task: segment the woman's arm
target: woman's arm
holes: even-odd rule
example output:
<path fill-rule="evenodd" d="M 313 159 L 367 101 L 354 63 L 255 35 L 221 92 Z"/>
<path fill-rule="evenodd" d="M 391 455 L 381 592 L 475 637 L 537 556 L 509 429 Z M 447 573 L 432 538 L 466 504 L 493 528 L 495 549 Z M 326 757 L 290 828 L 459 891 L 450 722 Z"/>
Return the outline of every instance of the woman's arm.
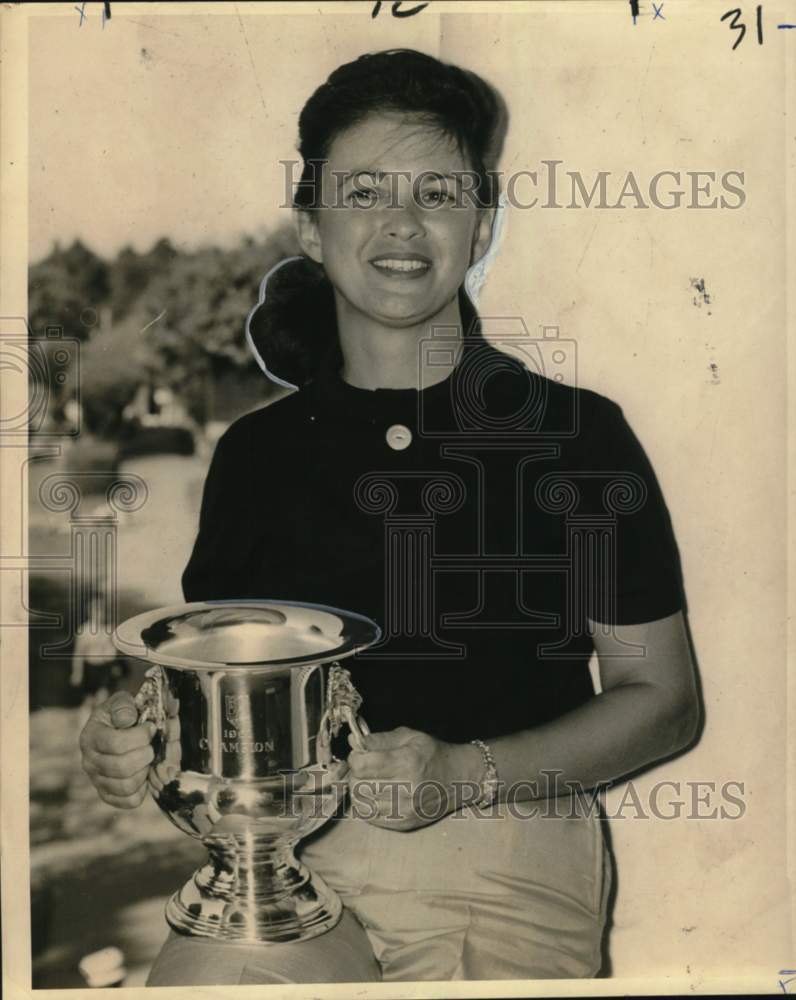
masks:
<path fill-rule="evenodd" d="M 547 724 L 492 740 L 484 733 L 494 756 L 500 782 L 499 798 L 532 799 L 568 792 L 567 781 L 584 790 L 610 781 L 684 748 L 696 734 L 699 713 L 694 670 L 681 611 L 662 619 L 637 625 L 613 626 L 613 635 L 605 636 L 601 625 L 591 624 L 599 664 L 602 692 L 583 705 Z M 433 812 L 432 799 L 439 797 L 430 782 L 440 782 L 447 790 L 450 810 L 461 802 L 464 783 L 479 784 L 485 774 L 481 751 L 471 744 L 448 744 L 422 733 L 404 728 L 367 738 L 366 751 L 350 753 L 351 778 L 408 781 L 413 786 L 429 781 L 428 795 L 421 799 L 387 788 L 375 796 L 369 785 L 360 799 L 375 797 L 380 809 L 369 821 L 398 829 L 411 829 L 431 821 L 416 814 L 418 801 L 422 812 Z M 643 650 L 629 657 L 620 642 L 640 644 Z"/>
<path fill-rule="evenodd" d="M 536 728 L 496 739 L 490 744 L 504 792 L 514 784 L 530 781 L 539 785 L 539 797 L 544 797 L 552 778 L 546 779 L 543 772 L 557 772 L 559 782 L 572 782 L 585 789 L 610 781 L 684 748 L 696 734 L 699 713 L 693 664 L 681 612 L 656 621 L 635 625 L 611 626 L 612 635 L 603 635 L 603 626 L 590 623 L 598 659 L 602 693 L 556 720 Z M 641 645 L 642 651 L 629 656 L 622 642 Z"/>

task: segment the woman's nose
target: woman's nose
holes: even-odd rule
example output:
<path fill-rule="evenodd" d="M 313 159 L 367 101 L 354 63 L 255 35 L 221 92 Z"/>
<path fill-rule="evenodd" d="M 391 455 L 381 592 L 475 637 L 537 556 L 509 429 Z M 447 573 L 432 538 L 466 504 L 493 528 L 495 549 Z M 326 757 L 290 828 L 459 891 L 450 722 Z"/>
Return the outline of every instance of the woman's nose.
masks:
<path fill-rule="evenodd" d="M 425 231 L 418 213 L 414 206 L 401 206 L 387 209 L 383 225 L 383 232 L 387 235 L 402 239 L 410 239 L 416 236 L 422 236 Z"/>

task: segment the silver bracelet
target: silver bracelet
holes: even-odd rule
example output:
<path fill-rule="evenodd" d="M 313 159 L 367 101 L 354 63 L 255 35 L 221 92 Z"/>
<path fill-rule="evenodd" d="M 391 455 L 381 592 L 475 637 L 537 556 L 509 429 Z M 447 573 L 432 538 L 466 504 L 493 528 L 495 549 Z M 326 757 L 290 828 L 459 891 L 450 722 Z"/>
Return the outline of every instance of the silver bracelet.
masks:
<path fill-rule="evenodd" d="M 497 770 L 491 750 L 488 745 L 478 738 L 470 742 L 481 751 L 483 757 L 485 770 L 484 776 L 480 784 L 481 793 L 478 800 L 473 804 L 478 808 L 485 808 L 491 805 L 497 797 L 499 782 Z"/>

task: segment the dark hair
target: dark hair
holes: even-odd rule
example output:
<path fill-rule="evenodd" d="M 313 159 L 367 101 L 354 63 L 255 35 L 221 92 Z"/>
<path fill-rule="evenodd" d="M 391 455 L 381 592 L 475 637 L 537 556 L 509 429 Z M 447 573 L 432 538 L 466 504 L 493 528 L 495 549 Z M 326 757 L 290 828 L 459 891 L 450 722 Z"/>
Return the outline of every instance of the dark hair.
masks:
<path fill-rule="evenodd" d="M 496 91 L 476 74 L 412 49 L 393 49 L 363 55 L 337 68 L 306 102 L 299 119 L 299 151 L 304 161 L 302 176 L 294 196 L 294 207 L 310 210 L 321 204 L 319 161 L 326 160 L 332 143 L 337 135 L 375 113 L 386 112 L 402 113 L 453 138 L 476 174 L 475 199 L 481 206 L 493 206 L 496 202 L 499 188 L 493 171 L 500 154 L 507 118 L 506 108 Z"/>
<path fill-rule="evenodd" d="M 335 302 L 333 289 L 321 266 L 304 256 L 287 259 L 269 272 L 261 288 L 260 301 L 248 318 L 248 333 L 259 364 L 264 365 L 270 374 L 299 388 L 311 381 L 326 350 L 338 343 Z"/>

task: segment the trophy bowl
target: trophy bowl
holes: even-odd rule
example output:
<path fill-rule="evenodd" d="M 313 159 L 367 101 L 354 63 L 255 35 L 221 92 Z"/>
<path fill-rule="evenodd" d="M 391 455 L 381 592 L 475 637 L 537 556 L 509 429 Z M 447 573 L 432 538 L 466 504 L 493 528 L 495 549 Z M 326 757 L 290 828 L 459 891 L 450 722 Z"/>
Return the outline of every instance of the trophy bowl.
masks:
<path fill-rule="evenodd" d="M 347 724 L 357 741 L 368 728 L 357 712 L 362 701 L 339 661 L 375 643 L 381 635 L 378 626 L 368 618 L 334 608 L 288 601 L 243 601 L 194 602 L 151 611 L 127 620 L 116 629 L 113 640 L 120 651 L 151 663 L 136 699 L 140 721 L 152 721 L 156 728 L 148 785 L 154 800 L 178 828 L 206 844 L 209 858 L 167 903 L 166 922 L 179 933 L 246 943 L 261 943 L 306 940 L 333 928 L 343 909 L 337 895 L 293 856 L 295 845 L 333 816 L 345 793 L 347 764 L 332 755 L 331 739 Z"/>

